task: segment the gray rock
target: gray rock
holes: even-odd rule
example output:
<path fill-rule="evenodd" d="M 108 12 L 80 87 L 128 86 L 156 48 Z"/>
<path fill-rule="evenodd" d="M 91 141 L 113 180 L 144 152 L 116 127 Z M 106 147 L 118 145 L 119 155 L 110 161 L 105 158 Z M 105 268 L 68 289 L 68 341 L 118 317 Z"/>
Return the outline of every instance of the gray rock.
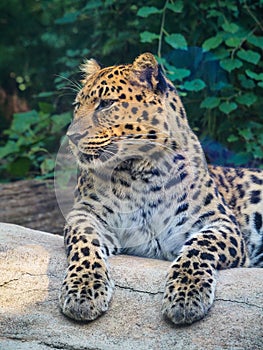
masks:
<path fill-rule="evenodd" d="M 206 318 L 190 326 L 180 327 L 173 325 L 162 318 L 160 310 L 166 272 L 169 266 L 169 262 L 126 256 L 118 256 L 111 259 L 112 272 L 116 283 L 114 296 L 108 312 L 95 321 L 88 323 L 77 323 L 62 315 L 58 306 L 58 294 L 66 266 L 66 262 L 62 237 L 9 224 L 0 224 L 0 350 L 23 350 L 27 349 L 42 350 L 54 349 L 77 350 L 87 349 L 128 350 L 134 349 L 139 350 L 172 349 L 205 350 L 233 349 L 258 350 L 263 348 L 263 269 L 233 269 L 220 272 L 215 303 Z"/>

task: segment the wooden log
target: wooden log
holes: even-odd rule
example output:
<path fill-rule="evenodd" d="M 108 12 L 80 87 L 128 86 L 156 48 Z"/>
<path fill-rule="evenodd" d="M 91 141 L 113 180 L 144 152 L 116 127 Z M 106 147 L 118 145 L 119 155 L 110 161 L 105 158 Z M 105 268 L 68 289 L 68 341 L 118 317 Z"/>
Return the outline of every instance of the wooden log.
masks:
<path fill-rule="evenodd" d="M 72 193 L 69 193 L 67 197 L 63 192 L 63 196 L 59 196 L 59 206 L 57 201 L 57 197 L 55 192 L 53 179 L 44 181 L 40 180 L 25 180 L 12 183 L 4 184 L 0 184 L 0 222 L 12 223 L 24 226 L 30 228 L 62 235 L 65 222 L 64 216 L 72 204 L 73 200 Z M 62 208 L 63 214 L 62 213 L 60 208 Z"/>

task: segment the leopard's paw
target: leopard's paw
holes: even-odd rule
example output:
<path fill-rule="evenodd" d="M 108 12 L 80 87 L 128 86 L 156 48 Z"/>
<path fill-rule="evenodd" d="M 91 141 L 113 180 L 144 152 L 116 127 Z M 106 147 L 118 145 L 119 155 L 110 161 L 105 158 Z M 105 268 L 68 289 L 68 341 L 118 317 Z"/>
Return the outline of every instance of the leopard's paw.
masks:
<path fill-rule="evenodd" d="M 201 319 L 205 316 L 212 305 L 214 298 L 216 281 L 215 274 L 211 270 L 207 272 L 203 270 L 197 271 L 190 271 L 191 273 L 172 267 L 172 270 L 169 274 L 164 295 L 162 307 L 162 314 L 169 319 L 175 324 L 190 324 Z"/>
<path fill-rule="evenodd" d="M 113 291 L 113 282 L 109 279 L 102 279 L 100 280 L 91 275 L 86 274 L 73 276 L 66 276 L 62 286 L 61 292 L 59 297 L 59 301 L 62 312 L 67 316 L 75 320 L 82 321 L 90 321 L 95 319 L 108 310 L 109 303 L 111 299 Z"/>

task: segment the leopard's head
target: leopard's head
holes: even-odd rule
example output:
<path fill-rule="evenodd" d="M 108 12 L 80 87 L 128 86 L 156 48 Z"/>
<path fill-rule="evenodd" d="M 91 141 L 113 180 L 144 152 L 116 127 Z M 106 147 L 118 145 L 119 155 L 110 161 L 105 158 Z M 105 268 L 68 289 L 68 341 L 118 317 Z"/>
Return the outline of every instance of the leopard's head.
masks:
<path fill-rule="evenodd" d="M 158 145 L 170 147 L 177 145 L 177 138 L 174 132 L 178 125 L 188 126 L 182 104 L 171 82 L 165 77 L 153 55 L 149 53 L 143 53 L 131 64 L 101 68 L 95 60 L 88 60 L 82 67 L 84 74 L 83 87 L 79 92 L 74 103 L 75 108 L 73 121 L 67 132 L 71 148 L 78 161 L 79 165 L 87 169 L 97 164 L 104 164 L 116 159 L 122 152 L 132 151 L 135 155 L 141 148 L 146 151 Z M 170 114 L 178 114 L 171 119 Z M 135 144 L 140 148 L 133 147 Z"/>

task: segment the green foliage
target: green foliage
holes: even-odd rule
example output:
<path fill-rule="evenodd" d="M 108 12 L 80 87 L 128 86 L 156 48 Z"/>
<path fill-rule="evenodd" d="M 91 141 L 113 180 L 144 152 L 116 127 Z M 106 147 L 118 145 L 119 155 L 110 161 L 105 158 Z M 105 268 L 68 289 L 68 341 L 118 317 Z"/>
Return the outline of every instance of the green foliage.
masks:
<path fill-rule="evenodd" d="M 144 18 L 143 23 L 152 29 L 157 28 L 155 33 L 153 29 L 145 42 L 141 36 L 142 42 L 153 43 L 158 42 L 157 55 L 160 62 L 168 75 L 184 98 L 184 103 L 186 107 L 191 125 L 201 138 L 208 135 L 214 139 L 220 141 L 241 156 L 236 156 L 236 165 L 242 159 L 262 166 L 263 161 L 262 152 L 262 128 L 263 122 L 262 107 L 262 98 L 263 76 L 262 72 L 263 34 L 262 17 L 263 1 L 229 0 L 194 2 L 186 1 L 166 0 L 160 8 L 160 2 L 150 1 L 151 5 L 142 7 L 138 10 L 137 15 Z M 157 21 L 161 24 L 156 28 Z"/>
<path fill-rule="evenodd" d="M 144 6 L 142 7 L 138 10 L 138 11 L 137 15 L 141 17 L 144 17 L 145 18 L 152 14 L 160 13 L 163 12 L 155 7 L 151 6 Z"/>
<path fill-rule="evenodd" d="M 234 162 L 241 166 L 243 161 L 258 166 L 263 164 L 262 147 L 262 100 L 263 78 L 262 68 L 263 38 L 262 14 L 263 4 L 262 0 L 214 0 L 210 1 L 154 0 L 143 1 L 123 0 L 30 0 L 22 2 L 18 0 L 2 0 L 0 4 L 0 29 L 1 33 L 0 50 L 0 86 L 8 91 L 10 81 L 16 85 L 20 95 L 28 101 L 32 111 L 15 115 L 12 122 L 4 132 L 1 128 L 7 123 L 0 111 L 0 176 L 11 179 L 37 175 L 48 176 L 53 170 L 55 154 L 61 137 L 70 118 L 71 105 L 80 86 L 73 82 L 79 80 L 79 66 L 85 57 L 93 57 L 107 65 L 131 62 L 140 52 L 149 51 L 155 53 L 159 62 L 182 96 L 191 125 L 201 138 L 209 137 L 222 143 L 236 154 Z"/>
<path fill-rule="evenodd" d="M 165 40 L 167 44 L 169 44 L 172 48 L 176 49 L 180 49 L 187 50 L 187 43 L 185 38 L 183 35 L 176 33 L 172 33 L 172 34 L 165 36 Z"/>
<path fill-rule="evenodd" d="M 58 151 L 58 139 L 65 133 L 65 128 L 69 123 L 71 119 L 71 112 L 59 114 L 51 114 L 53 110 L 52 105 L 45 103 L 39 103 L 39 112 L 33 110 L 28 112 L 15 114 L 10 128 L 3 133 L 7 136 L 7 141 L 0 149 L 0 177 L 5 178 L 13 179 L 36 176 L 37 175 L 43 178 L 53 176 L 55 164 L 55 159 L 54 150 Z"/>

